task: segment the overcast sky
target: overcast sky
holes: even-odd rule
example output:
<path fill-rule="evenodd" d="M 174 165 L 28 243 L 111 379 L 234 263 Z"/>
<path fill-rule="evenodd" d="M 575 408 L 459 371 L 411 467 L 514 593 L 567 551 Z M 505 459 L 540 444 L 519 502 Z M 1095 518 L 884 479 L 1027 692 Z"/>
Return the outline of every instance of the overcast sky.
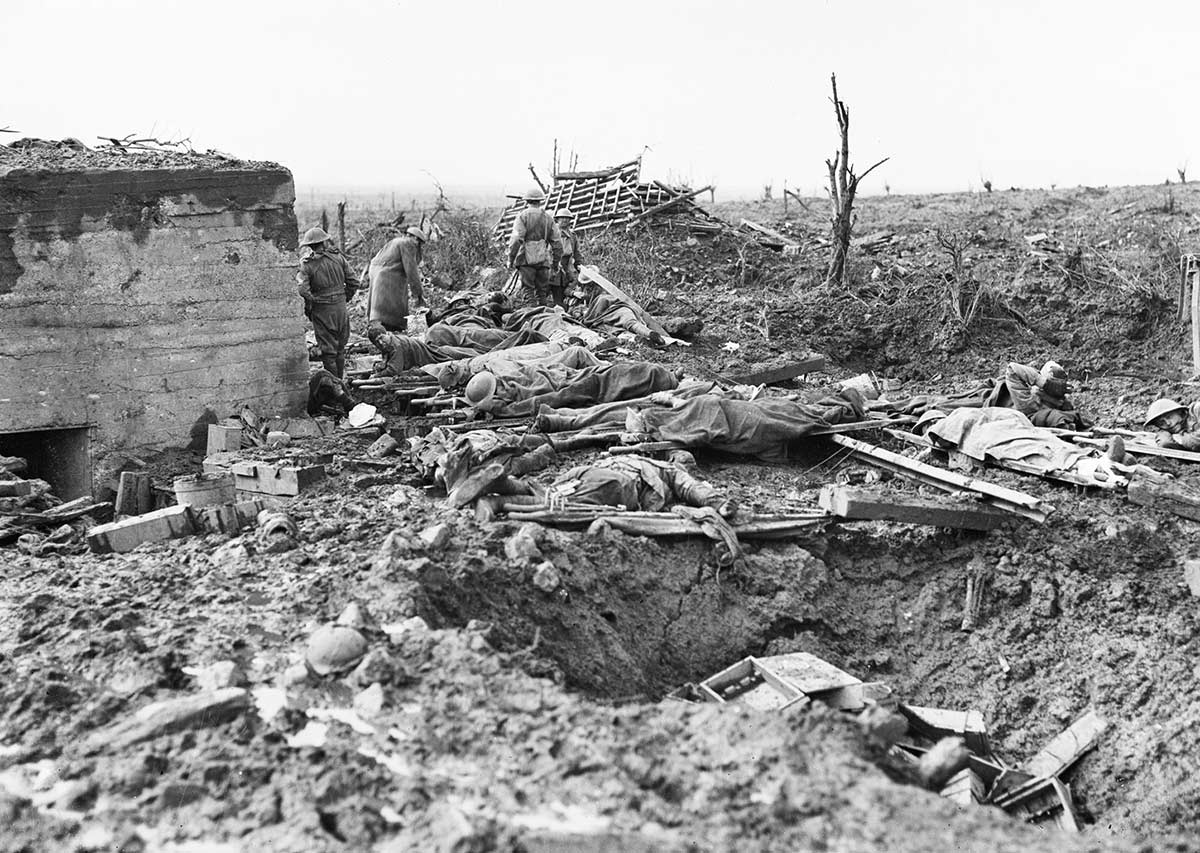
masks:
<path fill-rule="evenodd" d="M 1160 183 L 1189 161 L 1200 178 L 1199 3 L 1060 0 L 787 2 L 616 0 L 570 3 L 259 0 L 1 0 L 0 58 L 6 79 L 0 99 L 0 125 L 43 137 L 143 134 L 189 136 L 195 145 L 287 165 L 301 190 L 428 186 L 427 170 L 447 185 L 524 189 L 530 160 L 545 174 L 555 136 L 586 170 L 633 158 L 646 146 L 647 176 L 718 186 L 718 198 L 757 193 L 766 182 L 818 193 L 826 180 L 824 160 L 836 147 L 836 129 L 828 95 L 831 70 L 851 111 L 852 160 L 862 168 L 887 155 L 892 159 L 868 178 L 863 191 L 917 192 L 977 188 L 986 177 L 997 187 Z"/>

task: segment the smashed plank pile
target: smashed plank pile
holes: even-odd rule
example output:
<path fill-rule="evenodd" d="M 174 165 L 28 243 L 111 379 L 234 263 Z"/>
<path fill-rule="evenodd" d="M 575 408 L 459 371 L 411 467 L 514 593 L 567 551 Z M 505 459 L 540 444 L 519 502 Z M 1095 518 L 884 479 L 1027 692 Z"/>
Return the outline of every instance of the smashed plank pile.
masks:
<path fill-rule="evenodd" d="M 52 493 L 50 484 L 41 479 L 24 477 L 28 470 L 28 461 L 20 457 L 0 456 L 0 546 L 15 542 L 21 550 L 33 554 L 66 553 L 76 549 L 76 537 L 69 523 L 88 516 L 103 518 L 111 514 L 113 504 L 94 500 L 88 495 L 65 503 Z M 47 536 L 41 532 L 46 528 L 57 528 Z"/>
<path fill-rule="evenodd" d="M 696 204 L 693 197 L 712 189 L 691 190 L 675 188 L 658 181 L 644 182 L 640 180 L 641 158 L 601 170 L 559 173 L 554 176 L 554 184 L 548 191 L 544 206 L 547 211 L 568 210 L 575 215 L 574 231 L 582 232 L 644 222 L 655 225 L 665 225 L 703 233 L 718 233 L 729 229 L 728 225 Z M 516 198 L 503 212 L 493 232 L 498 239 L 506 239 L 510 233 L 516 216 L 526 206 L 522 199 Z"/>
<path fill-rule="evenodd" d="M 681 701 L 739 705 L 760 712 L 775 712 L 806 707 L 816 701 L 836 710 L 860 713 L 869 730 L 886 734 L 890 756 L 924 786 L 961 805 L 993 805 L 1036 825 L 1055 825 L 1062 830 L 1080 831 L 1069 786 L 1059 778 L 1096 744 L 1107 723 L 1090 709 L 1020 767 L 1011 767 L 994 753 L 981 712 L 973 710 L 958 711 L 901 704 L 886 683 L 862 681 L 810 653 L 800 652 L 764 657 L 747 657 L 697 684 L 687 684 L 669 693 L 667 698 Z"/>

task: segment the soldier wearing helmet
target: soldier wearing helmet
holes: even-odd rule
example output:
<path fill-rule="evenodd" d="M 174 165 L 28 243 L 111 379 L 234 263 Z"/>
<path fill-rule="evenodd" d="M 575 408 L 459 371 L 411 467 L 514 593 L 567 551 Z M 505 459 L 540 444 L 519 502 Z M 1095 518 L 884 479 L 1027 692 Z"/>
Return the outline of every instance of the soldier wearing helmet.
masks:
<path fill-rule="evenodd" d="M 298 292 L 304 302 L 305 315 L 312 322 L 321 354 L 323 368 L 339 379 L 343 377 L 345 365 L 345 350 L 351 330 L 345 303 L 355 294 L 360 282 L 342 253 L 328 243 L 330 237 L 321 227 L 313 227 L 306 232 L 300 242 L 301 252 L 300 268 L 297 274 Z"/>
<path fill-rule="evenodd" d="M 580 249 L 579 241 L 573 230 L 575 214 L 565 208 L 554 212 L 554 218 L 559 228 L 562 241 L 562 251 L 561 260 L 551 279 L 550 289 L 555 304 L 565 308 L 565 292 L 578 280 L 579 272 L 584 263 Z"/>
<path fill-rule="evenodd" d="M 1029 365 L 1010 362 L 1003 378 L 995 387 L 986 401 L 987 406 L 1014 408 L 1026 415 L 1035 426 L 1071 429 L 1087 428 L 1090 424 L 1073 406 L 1067 396 L 1070 390 L 1065 369 L 1055 361 L 1047 361 L 1040 371 Z"/>
<path fill-rule="evenodd" d="M 1173 400 L 1164 398 L 1154 401 L 1148 409 L 1144 425 L 1155 432 L 1156 443 L 1163 447 L 1193 451 L 1200 451 L 1200 403 L 1193 403 L 1189 408 Z"/>
<path fill-rule="evenodd" d="M 549 304 L 551 273 L 559 268 L 563 249 L 560 229 L 552 216 L 542 208 L 546 193 L 536 187 L 525 193 L 526 208 L 519 213 L 515 219 L 509 245 L 509 268 L 519 270 L 522 286 L 530 303 L 536 305 Z"/>
<path fill-rule="evenodd" d="M 409 312 L 409 292 L 414 297 L 414 309 L 425 309 L 425 299 L 419 267 L 425 243 L 430 242 L 431 232 L 417 226 L 412 226 L 386 244 L 372 257 L 368 270 L 367 323 L 377 323 L 390 332 L 406 331 Z"/>

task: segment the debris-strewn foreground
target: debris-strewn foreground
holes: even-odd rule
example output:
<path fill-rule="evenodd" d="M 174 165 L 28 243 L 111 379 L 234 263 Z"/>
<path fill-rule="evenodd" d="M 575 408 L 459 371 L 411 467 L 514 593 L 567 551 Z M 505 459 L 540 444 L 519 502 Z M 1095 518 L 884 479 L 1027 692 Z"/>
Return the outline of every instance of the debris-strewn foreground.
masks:
<path fill-rule="evenodd" d="M 254 522 L 242 533 L 196 531 L 119 554 L 74 554 L 45 535 L 4 551 L 0 588 L 0 819 L 5 849 L 878 850 L 1186 849 L 1196 825 L 1194 658 L 1198 616 L 1183 573 L 1194 523 L 1124 499 L 994 468 L 978 475 L 1054 506 L 1043 524 L 1010 523 L 983 533 L 865 520 L 786 544 L 746 542 L 744 566 L 718 567 L 709 542 L 542 529 L 451 508 L 397 455 L 382 464 L 366 454 L 376 435 L 345 431 L 295 440 L 295 458 L 319 459 L 327 474 L 282 506 L 294 526 Z M 1113 224 L 1073 237 L 1091 244 L 1173 225 L 1152 189 L 1027 194 L 869 202 L 863 229 L 887 229 L 853 294 L 828 294 L 804 278 L 816 244 L 786 258 L 757 248 L 658 233 L 595 249 L 599 264 L 660 316 L 685 315 L 689 299 L 709 325 L 686 354 L 673 347 L 649 357 L 737 377 L 811 351 L 829 353 L 833 377 L 811 377 L 818 388 L 865 368 L 901 382 L 906 393 L 953 390 L 1002 366 L 1053 353 L 1073 374 L 1076 404 L 1112 426 L 1135 426 L 1148 401 L 1166 391 L 1182 396 L 1179 337 L 1152 296 L 1105 289 L 1100 270 L 1078 281 L 1031 255 L 1024 234 L 1066 229 L 1070 219 Z M 1094 749 L 1079 759 L 1069 779 L 1084 831 L 1077 837 L 1024 825 L 994 808 L 958 805 L 920 788 L 918 775 L 888 753 L 889 738 L 871 719 L 814 703 L 774 712 L 665 698 L 745 658 L 807 651 L 920 707 L 979 710 L 996 754 L 1022 764 L 1090 707 L 1109 723 Z M 702 475 L 755 513 L 814 508 L 828 483 L 886 489 L 914 500 L 930 496 L 842 455 L 818 452 L 784 466 L 701 457 Z M 1003 318 L 930 352 L 942 255 L 922 228 L 953 216 L 967 223 L 991 277 L 1010 280 L 1023 269 Z M 1105 340 L 1111 313 L 1146 332 L 1136 341 Z M 969 578 L 986 579 L 969 632 L 962 630 Z M 1168 459 L 1155 467 L 1195 484 L 1189 464 Z M 537 476 L 548 481 L 573 462 L 567 455 Z M 792 234 L 820 233 L 817 212 Z M 750 215 L 782 229 L 778 210 Z M 1145 261 L 1144 244 L 1120 249 Z M 1175 203 L 1194 208 L 1190 187 Z M 551 562 L 558 582 L 537 571 Z"/>

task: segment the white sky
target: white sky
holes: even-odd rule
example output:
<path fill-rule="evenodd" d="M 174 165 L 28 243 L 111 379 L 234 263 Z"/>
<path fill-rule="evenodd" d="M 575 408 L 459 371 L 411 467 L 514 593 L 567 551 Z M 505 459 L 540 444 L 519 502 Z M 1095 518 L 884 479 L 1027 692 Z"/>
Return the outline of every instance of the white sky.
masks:
<path fill-rule="evenodd" d="M 530 159 L 546 175 L 553 139 L 580 152 L 580 168 L 595 168 L 635 157 L 647 144 L 646 175 L 718 185 L 718 198 L 755 193 L 767 182 L 819 193 L 837 137 L 828 91 L 831 70 L 851 111 L 852 160 L 862 169 L 886 155 L 892 159 L 867 179 L 863 192 L 963 190 L 989 177 L 996 187 L 1160 183 L 1189 161 L 1200 179 L 1200 3 L 1156 0 L 993 0 L 746 2 L 627 0 L 569 3 L 258 0 L 0 0 L 0 125 L 48 138 L 147 133 L 190 136 L 195 146 L 281 162 L 292 169 L 300 190 L 429 186 L 426 169 L 448 187 L 526 188 Z"/>

